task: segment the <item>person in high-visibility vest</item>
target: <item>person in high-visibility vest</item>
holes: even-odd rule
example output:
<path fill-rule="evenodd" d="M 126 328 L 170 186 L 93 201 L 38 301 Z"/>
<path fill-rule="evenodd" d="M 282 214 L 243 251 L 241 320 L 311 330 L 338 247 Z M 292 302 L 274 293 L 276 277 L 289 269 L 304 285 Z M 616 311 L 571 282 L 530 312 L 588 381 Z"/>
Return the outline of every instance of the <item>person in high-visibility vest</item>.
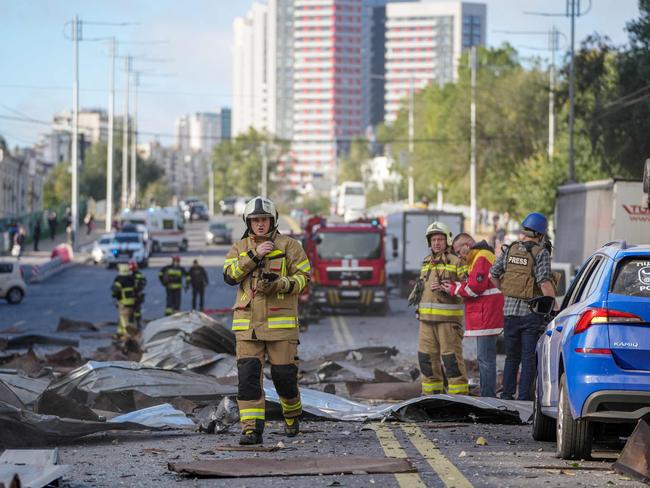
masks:
<path fill-rule="evenodd" d="M 117 329 L 117 336 L 121 339 L 125 339 L 137 334 L 137 329 L 135 317 L 136 299 L 136 286 L 135 279 L 126 263 L 122 263 L 118 265 L 118 276 L 115 277 L 111 288 L 112 296 L 116 301 L 119 317 Z"/>
<path fill-rule="evenodd" d="M 278 232 L 278 213 L 272 200 L 258 196 L 247 203 L 243 217 L 247 229 L 242 239 L 234 243 L 225 258 L 224 269 L 224 280 L 226 284 L 237 287 L 237 294 L 234 306 L 232 329 L 236 335 L 236 352 L 238 371 L 238 403 L 242 433 L 239 444 L 261 444 L 265 422 L 265 400 L 263 386 L 263 370 L 265 358 L 268 354 L 271 377 L 279 397 L 284 419 L 284 430 L 286 435 L 292 437 L 299 433 L 299 418 L 302 413 L 302 405 L 297 381 L 298 367 L 297 349 L 299 334 L 298 309 L 298 297 L 309 283 L 311 266 L 305 252 L 299 242 Z"/>
<path fill-rule="evenodd" d="M 180 256 L 177 255 L 172 257 L 172 263 L 162 268 L 159 273 L 159 280 L 166 290 L 166 302 L 165 315 L 170 315 L 179 311 L 181 307 L 181 294 L 183 286 L 183 282 L 187 275 L 186 270 L 180 266 Z"/>
<path fill-rule="evenodd" d="M 132 259 L 129 263 L 129 268 L 135 280 L 136 297 L 135 312 L 135 321 L 139 330 L 141 327 L 142 313 L 141 311 L 145 298 L 144 290 L 147 284 L 147 280 L 139 269 L 138 263 Z"/>

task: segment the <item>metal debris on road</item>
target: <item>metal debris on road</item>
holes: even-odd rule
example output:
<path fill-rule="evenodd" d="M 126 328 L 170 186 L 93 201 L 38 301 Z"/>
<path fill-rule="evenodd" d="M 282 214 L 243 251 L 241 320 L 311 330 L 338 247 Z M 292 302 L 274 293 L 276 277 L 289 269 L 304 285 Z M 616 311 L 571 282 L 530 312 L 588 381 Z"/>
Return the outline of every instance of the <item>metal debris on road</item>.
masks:
<path fill-rule="evenodd" d="M 174 408 L 171 404 L 165 403 L 132 412 L 112 418 L 107 422 L 112 423 L 134 423 L 150 427 L 180 429 L 195 429 L 196 425 L 181 411 Z"/>
<path fill-rule="evenodd" d="M 301 362 L 300 369 L 303 378 L 302 383 L 341 381 L 373 381 L 373 374 L 369 371 L 377 367 L 385 368 L 394 365 L 392 357 L 398 354 L 398 350 L 394 347 L 373 346 L 336 352 L 311 360 Z"/>
<path fill-rule="evenodd" d="M 79 320 L 70 319 L 65 317 L 60 317 L 59 320 L 56 331 L 59 332 L 82 331 L 100 331 L 99 327 L 91 322 Z"/>
<path fill-rule="evenodd" d="M 402 382 L 398 380 L 397 382 L 379 383 L 355 382 L 346 382 L 346 387 L 350 396 L 361 399 L 376 400 L 405 400 L 421 396 L 421 384 L 418 382 Z"/>
<path fill-rule="evenodd" d="M 10 386 L 5 383 L 4 381 L 0 380 L 0 402 L 4 402 L 16 407 L 20 408 L 24 408 L 23 402 L 20 399 Z"/>
<path fill-rule="evenodd" d="M 68 471 L 71 469 L 71 465 L 58 465 L 59 460 L 58 449 L 44 450 L 14 450 L 10 449 L 4 451 L 0 457 L 0 486 L 5 486 L 9 487 L 13 486 L 31 488 L 37 488 L 58 485 L 57 481 Z M 20 483 L 15 485 L 16 476 Z"/>
<path fill-rule="evenodd" d="M 194 417 L 199 425 L 199 431 L 209 433 L 220 433 L 224 432 L 239 422 L 239 413 L 236 401 L 227 396 L 222 399 L 218 405 L 207 405 L 194 413 Z"/>
<path fill-rule="evenodd" d="M 217 451 L 233 451 L 242 452 L 246 451 L 255 452 L 274 452 L 278 451 L 282 449 L 287 450 L 286 446 L 272 445 L 271 446 L 265 445 L 243 445 L 223 444 L 221 445 L 217 445 L 214 449 Z"/>
<path fill-rule="evenodd" d="M 627 441 L 619 457 L 612 467 L 615 471 L 646 483 L 650 483 L 650 426 L 647 420 L 641 418 L 638 422 L 633 432 Z"/>
<path fill-rule="evenodd" d="M 19 371 L 0 369 L 0 380 L 4 382 L 18 397 L 24 405 L 29 406 L 34 404 L 38 398 L 47 388 L 50 382 L 49 378 L 32 378 Z"/>
<path fill-rule="evenodd" d="M 293 457 L 288 459 L 248 458 L 205 460 L 184 463 L 180 462 L 168 462 L 168 469 L 183 474 L 193 476 L 220 477 L 227 478 L 246 477 L 292 476 L 315 475 L 370 474 L 387 474 L 417 472 L 408 459 L 370 457 L 346 456 L 344 457 L 319 457 L 315 458 Z"/>
<path fill-rule="evenodd" d="M 68 396 L 78 402 L 93 408 L 115 412 L 130 412 L 136 409 L 136 394 L 141 393 L 164 403 L 173 398 L 180 397 L 195 401 L 219 402 L 224 396 L 237 394 L 236 386 L 219 384 L 214 378 L 187 371 L 177 371 L 152 368 L 135 362 L 102 362 L 90 361 L 50 385 L 47 389 L 64 396 Z"/>
<path fill-rule="evenodd" d="M 35 344 L 46 345 L 71 346 L 77 347 L 79 343 L 77 340 L 51 336 L 36 334 L 25 334 L 6 338 L 0 341 L 0 350 L 5 349 L 25 349 L 30 348 Z"/>

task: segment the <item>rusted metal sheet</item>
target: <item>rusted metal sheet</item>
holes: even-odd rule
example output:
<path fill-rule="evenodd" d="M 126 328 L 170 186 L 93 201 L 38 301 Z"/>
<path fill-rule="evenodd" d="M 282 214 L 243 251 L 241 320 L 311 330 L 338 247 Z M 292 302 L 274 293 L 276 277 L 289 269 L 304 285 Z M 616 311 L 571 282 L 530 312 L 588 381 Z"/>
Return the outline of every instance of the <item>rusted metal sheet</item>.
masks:
<path fill-rule="evenodd" d="M 349 395 L 355 398 L 377 400 L 405 400 L 421 396 L 421 384 L 418 382 L 401 382 L 376 383 L 356 382 L 347 382 L 346 385 Z"/>
<path fill-rule="evenodd" d="M 613 469 L 619 473 L 629 476 L 646 483 L 650 484 L 650 426 L 646 420 L 641 419 L 626 443 L 625 446 L 618 459 L 613 465 Z"/>
<path fill-rule="evenodd" d="M 168 468 L 172 471 L 188 475 L 197 476 L 231 478 L 246 477 L 291 476 L 341 474 L 357 474 L 364 473 L 381 474 L 404 473 L 417 471 L 407 459 L 370 457 L 346 456 L 344 457 L 318 457 L 314 458 L 294 457 L 287 459 L 241 458 L 233 459 L 201 460 L 185 463 L 169 463 Z"/>

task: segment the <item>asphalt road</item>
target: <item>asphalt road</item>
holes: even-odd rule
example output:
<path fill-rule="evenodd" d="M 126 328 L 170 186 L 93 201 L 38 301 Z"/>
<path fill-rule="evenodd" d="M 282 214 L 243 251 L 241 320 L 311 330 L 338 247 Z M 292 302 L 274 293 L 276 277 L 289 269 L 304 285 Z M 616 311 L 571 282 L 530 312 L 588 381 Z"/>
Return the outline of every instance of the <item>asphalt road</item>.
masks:
<path fill-rule="evenodd" d="M 284 443 L 287 449 L 272 453 L 223 452 L 214 450 L 217 445 L 237 443 L 238 432 L 217 435 L 165 433 L 148 434 L 128 433 L 92 436 L 74 443 L 60 446 L 61 462 L 72 465 L 74 469 L 66 476 L 69 486 L 82 487 L 138 486 L 145 487 L 175 486 L 284 487 L 316 486 L 457 487 L 486 487 L 643 486 L 611 471 L 610 466 L 622 445 L 599 446 L 595 461 L 571 463 L 554 458 L 554 444 L 532 441 L 531 427 L 476 424 L 444 425 L 427 423 L 409 424 L 368 424 L 312 421 L 303 423 L 304 432 L 295 440 L 283 438 L 279 423 L 268 423 L 265 444 Z M 54 333 L 60 316 L 97 323 L 117 320 L 109 289 L 116 271 L 93 265 L 79 265 L 70 268 L 40 284 L 31 285 L 23 303 L 15 307 L 0 302 L 0 329 L 11 327 L 24 332 Z M 247 457 L 255 464 L 256 457 L 284 458 L 350 455 L 408 457 L 419 472 L 405 475 L 349 475 L 226 480 L 206 480 L 181 477 L 168 471 L 167 461 Z M 319 323 L 311 325 L 301 336 L 300 355 L 302 359 L 314 358 L 329 352 L 371 345 L 396 346 L 400 352 L 398 360 L 406 365 L 416 365 L 417 322 L 403 299 L 391 298 L 391 309 L 386 317 L 347 315 L 325 318 Z M 228 246 L 216 245 L 206 246 L 204 240 L 205 222 L 188 225 L 190 250 L 182 255 L 182 266 L 189 266 L 194 258 L 207 268 L 211 283 L 206 294 L 206 308 L 230 308 L 235 291 L 223 283 L 221 269 Z M 145 320 L 162 316 L 164 308 L 164 291 L 157 278 L 159 269 L 170 261 L 171 254 L 160 254 L 150 259 L 150 267 L 144 271 L 148 281 L 144 311 Z M 81 338 L 79 350 L 86 355 L 109 340 L 106 333 L 94 339 Z M 244 226 L 239 219 L 228 216 L 225 220 L 235 227 L 235 237 L 241 234 Z M 475 354 L 472 342 L 466 341 L 465 356 L 470 360 Z M 183 296 L 182 310 L 190 309 L 190 296 L 189 292 Z M 476 446 L 476 438 L 485 437 L 488 445 Z M 50 347 L 37 347 L 37 353 L 50 352 Z M 287 229 L 289 224 L 283 221 L 279 227 Z M 81 334 L 75 333 L 68 336 L 78 338 Z"/>

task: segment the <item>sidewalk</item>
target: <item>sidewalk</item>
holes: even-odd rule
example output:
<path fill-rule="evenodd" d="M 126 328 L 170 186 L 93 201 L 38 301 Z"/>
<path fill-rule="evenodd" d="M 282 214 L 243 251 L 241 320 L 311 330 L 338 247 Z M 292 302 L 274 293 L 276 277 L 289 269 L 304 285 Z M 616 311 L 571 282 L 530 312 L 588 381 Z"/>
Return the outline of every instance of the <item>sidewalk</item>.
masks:
<path fill-rule="evenodd" d="M 67 243 L 67 234 L 63 233 L 56 235 L 54 240 L 51 240 L 48 232 L 46 239 L 45 237 L 39 241 L 39 251 L 33 251 L 33 243 L 27 244 L 20 260 L 21 265 L 35 265 L 42 264 L 49 261 L 52 250 L 58 245 L 63 243 Z M 91 234 L 87 235 L 85 225 L 81 225 L 78 230 L 78 248 L 76 254 L 82 254 L 84 247 L 88 246 L 98 239 L 104 232 L 104 221 L 97 221 Z"/>

